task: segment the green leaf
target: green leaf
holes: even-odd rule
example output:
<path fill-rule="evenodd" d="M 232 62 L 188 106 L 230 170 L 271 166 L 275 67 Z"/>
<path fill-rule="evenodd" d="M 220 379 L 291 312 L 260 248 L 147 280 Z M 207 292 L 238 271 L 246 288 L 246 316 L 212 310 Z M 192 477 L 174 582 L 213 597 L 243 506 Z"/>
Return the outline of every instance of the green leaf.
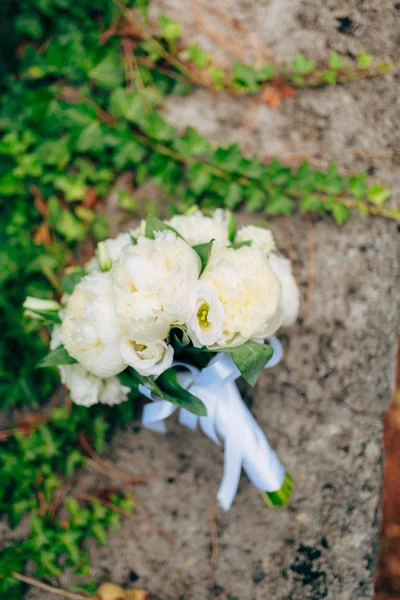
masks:
<path fill-rule="evenodd" d="M 362 199 L 367 195 L 366 174 L 367 173 L 363 172 L 358 175 L 355 175 L 350 178 L 348 186 L 349 192 L 354 195 L 358 199 Z"/>
<path fill-rule="evenodd" d="M 269 80 L 273 79 L 276 70 L 275 66 L 271 63 L 265 65 L 261 68 L 257 70 L 257 78 L 259 82 L 269 81 Z"/>
<path fill-rule="evenodd" d="M 350 210 L 345 206 L 341 204 L 337 203 L 336 203 L 331 207 L 332 214 L 336 223 L 336 224 L 341 225 L 350 217 Z"/>
<path fill-rule="evenodd" d="M 271 215 L 292 214 L 294 210 L 294 201 L 290 198 L 283 194 L 277 190 L 275 194 L 268 200 L 266 210 L 266 214 Z"/>
<path fill-rule="evenodd" d="M 257 187 L 250 187 L 246 192 L 246 209 L 250 212 L 256 212 L 263 209 L 266 204 L 266 196 L 265 192 L 261 189 Z"/>
<path fill-rule="evenodd" d="M 323 72 L 322 76 L 324 80 L 327 83 L 331 85 L 334 85 L 337 81 L 338 76 L 336 71 L 334 70 L 328 70 L 324 72 Z"/>
<path fill-rule="evenodd" d="M 40 19 L 38 15 L 33 13 L 29 13 L 25 11 L 17 17 L 14 22 L 14 26 L 16 31 L 20 34 L 27 34 L 31 38 L 36 40 L 41 38 L 43 34 L 43 27 Z"/>
<path fill-rule="evenodd" d="M 61 281 L 62 289 L 64 293 L 71 294 L 75 287 L 86 274 L 85 269 L 78 267 L 69 267 L 65 272 L 63 276 L 62 274 Z"/>
<path fill-rule="evenodd" d="M 63 365 L 74 364 L 78 362 L 70 356 L 63 346 L 59 346 L 59 347 L 52 351 L 37 363 L 36 368 L 54 367 L 59 365 Z"/>
<path fill-rule="evenodd" d="M 115 52 L 113 51 L 108 54 L 93 68 L 88 73 L 90 79 L 91 79 L 101 86 L 108 89 L 112 89 L 122 84 L 123 78 L 123 73 L 122 62 L 118 58 Z"/>
<path fill-rule="evenodd" d="M 357 64 L 360 69 L 366 69 L 371 65 L 373 61 L 373 57 L 369 54 L 363 49 L 362 49 L 358 55 L 357 58 Z"/>
<path fill-rule="evenodd" d="M 243 198 L 243 192 L 242 187 L 237 183 L 233 182 L 229 184 L 227 194 L 225 198 L 225 206 L 231 209 L 235 209 L 241 202 Z"/>
<path fill-rule="evenodd" d="M 209 73 L 212 79 L 214 85 L 217 90 L 223 90 L 224 86 L 224 79 L 225 75 L 223 70 L 213 65 L 211 65 L 208 69 L 208 73 Z"/>
<path fill-rule="evenodd" d="M 207 416 L 207 411 L 203 402 L 198 398 L 182 387 L 178 382 L 176 368 L 165 370 L 157 379 L 157 383 L 163 392 L 164 399 L 199 416 Z"/>
<path fill-rule="evenodd" d="M 314 69 L 316 65 L 316 61 L 306 58 L 303 53 L 299 52 L 296 56 L 296 59 L 292 62 L 292 66 L 295 71 L 300 74 L 305 75 L 311 73 Z"/>
<path fill-rule="evenodd" d="M 203 163 L 193 163 L 188 170 L 188 177 L 190 188 L 194 193 L 194 194 L 199 195 L 206 191 L 209 188 L 213 178 L 210 172 L 204 167 Z"/>
<path fill-rule="evenodd" d="M 161 36 L 169 42 L 173 42 L 181 37 L 181 26 L 179 22 L 169 18 L 164 15 L 160 15 L 158 21 L 161 28 Z"/>
<path fill-rule="evenodd" d="M 193 62 L 196 66 L 203 69 L 209 64 L 211 59 L 209 54 L 205 51 L 197 44 L 191 44 L 186 50 L 186 54 L 188 59 Z"/>
<path fill-rule="evenodd" d="M 378 183 L 376 183 L 369 187 L 367 193 L 368 198 L 370 202 L 378 206 L 384 205 L 386 201 L 389 197 L 391 193 L 389 189 L 382 186 Z"/>
<path fill-rule="evenodd" d="M 104 526 L 99 523 L 95 523 L 91 526 L 91 530 L 94 536 L 99 542 L 101 546 L 107 546 L 107 534 L 105 529 Z"/>
<path fill-rule="evenodd" d="M 101 125 L 99 122 L 94 122 L 89 125 L 84 129 L 81 132 L 76 142 L 76 149 L 82 152 L 86 152 L 90 150 L 98 150 L 104 147 L 104 140 Z"/>
<path fill-rule="evenodd" d="M 229 247 L 236 250 L 246 246 L 251 246 L 252 244 L 251 240 L 244 240 L 244 241 L 232 243 Z"/>
<path fill-rule="evenodd" d="M 196 245 L 192 247 L 200 258 L 202 267 L 199 276 L 203 273 L 207 265 L 211 255 L 213 244 L 215 240 L 214 238 L 208 242 Z"/>
<path fill-rule="evenodd" d="M 323 211 L 324 205 L 320 198 L 314 195 L 310 195 L 305 197 L 301 199 L 300 204 L 300 211 L 304 213 L 305 212 L 319 212 Z"/>
<path fill-rule="evenodd" d="M 255 385 L 260 374 L 267 363 L 271 358 L 273 354 L 273 350 L 269 345 L 258 343 L 252 340 L 249 340 L 242 345 L 235 347 L 218 349 L 217 351 L 226 353 L 231 357 L 246 382 L 253 386 Z"/>
<path fill-rule="evenodd" d="M 211 150 L 211 144 L 209 140 L 201 135 L 192 127 L 188 127 L 184 136 L 175 140 L 174 146 L 184 158 L 195 156 L 200 156 L 209 154 Z"/>
<path fill-rule="evenodd" d="M 175 233 L 179 238 L 183 239 L 181 235 L 173 228 L 153 215 L 149 214 L 146 220 L 145 236 L 151 239 L 155 239 L 155 233 L 162 231 L 171 231 Z"/>
<path fill-rule="evenodd" d="M 55 228 L 58 233 L 64 237 L 69 241 L 84 240 L 87 236 L 87 229 L 85 225 L 78 219 L 74 216 L 72 212 L 63 209 L 60 213 L 59 217 L 55 224 Z"/>
<path fill-rule="evenodd" d="M 231 71 L 232 83 L 245 88 L 248 92 L 253 93 L 259 91 L 260 87 L 258 82 L 259 80 L 258 72 L 252 66 L 242 63 L 238 63 L 233 64 Z"/>
<path fill-rule="evenodd" d="M 232 212 L 230 214 L 228 226 L 228 239 L 232 244 L 234 240 L 236 235 L 237 227 L 235 218 Z"/>
<path fill-rule="evenodd" d="M 344 69 L 347 65 L 336 51 L 332 51 L 329 57 L 329 65 L 330 69 L 337 70 Z"/>

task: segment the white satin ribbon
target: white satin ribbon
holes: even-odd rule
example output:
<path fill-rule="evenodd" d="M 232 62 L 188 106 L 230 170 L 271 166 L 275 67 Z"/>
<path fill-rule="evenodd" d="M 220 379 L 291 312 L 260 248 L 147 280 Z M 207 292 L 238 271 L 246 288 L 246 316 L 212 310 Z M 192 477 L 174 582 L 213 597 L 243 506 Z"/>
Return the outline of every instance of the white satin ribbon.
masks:
<path fill-rule="evenodd" d="M 225 444 L 224 461 L 224 473 L 217 497 L 220 505 L 224 510 L 229 510 L 237 491 L 242 467 L 257 490 L 264 492 L 278 491 L 283 485 L 285 471 L 276 454 L 269 445 L 265 435 L 244 403 L 234 381 L 240 376 L 240 372 L 229 355 L 219 352 L 204 369 L 200 370 L 186 363 L 174 362 L 172 366 L 180 366 L 187 370 L 178 373 L 178 380 L 183 387 L 202 400 L 207 409 L 207 417 L 198 417 L 182 407 L 179 412 L 180 423 L 193 430 L 199 425 L 203 432 L 219 446 L 221 437 Z M 140 384 L 139 391 L 154 402 L 145 405 L 142 420 L 144 426 L 154 431 L 166 433 L 165 419 L 172 415 L 178 407 L 170 402 L 157 398 L 146 388 Z M 271 337 L 267 339 L 275 352 L 265 368 L 270 368 L 278 364 L 282 356 L 282 346 L 277 338 Z"/>

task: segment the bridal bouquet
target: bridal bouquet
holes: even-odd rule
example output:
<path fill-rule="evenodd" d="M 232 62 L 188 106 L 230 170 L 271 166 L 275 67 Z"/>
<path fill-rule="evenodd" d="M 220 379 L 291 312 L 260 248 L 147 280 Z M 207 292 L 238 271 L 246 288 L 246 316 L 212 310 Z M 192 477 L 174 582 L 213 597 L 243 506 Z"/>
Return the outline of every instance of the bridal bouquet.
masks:
<path fill-rule="evenodd" d="M 49 355 L 38 366 L 57 366 L 73 402 L 88 407 L 96 403 L 117 404 L 126 400 L 131 390 L 139 392 L 152 401 L 144 407 L 143 424 L 156 431 L 165 431 L 165 419 L 179 408 L 179 422 L 193 429 L 199 424 L 204 433 L 217 444 L 225 443 L 224 475 L 218 495 L 219 505 L 228 510 L 236 493 L 242 467 L 269 505 L 282 505 L 289 499 L 293 484 L 255 420 L 241 399 L 235 380 L 240 376 L 251 385 L 255 384 L 262 370 L 278 363 L 281 351 L 279 341 L 272 336 L 280 327 L 293 324 L 297 317 L 299 305 L 299 293 L 292 274 L 290 262 L 276 253 L 273 236 L 269 230 L 254 226 L 246 226 L 237 230 L 232 213 L 221 208 L 208 217 L 197 209 L 190 214 L 175 216 L 168 221 L 161 221 L 150 215 L 137 230 L 128 231 L 99 244 L 96 255 L 83 269 L 73 268 L 67 275 L 69 293 L 62 297 L 61 302 L 28 298 L 24 306 L 29 312 L 54 322 Z"/>

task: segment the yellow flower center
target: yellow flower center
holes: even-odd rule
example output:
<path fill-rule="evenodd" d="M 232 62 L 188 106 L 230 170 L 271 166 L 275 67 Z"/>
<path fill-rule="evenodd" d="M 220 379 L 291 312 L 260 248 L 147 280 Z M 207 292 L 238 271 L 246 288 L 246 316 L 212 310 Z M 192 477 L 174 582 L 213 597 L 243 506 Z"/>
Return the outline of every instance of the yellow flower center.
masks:
<path fill-rule="evenodd" d="M 208 319 L 209 308 L 208 304 L 204 303 L 202 303 L 199 308 L 197 312 L 197 317 L 199 324 L 202 328 L 205 328 L 210 326 Z"/>

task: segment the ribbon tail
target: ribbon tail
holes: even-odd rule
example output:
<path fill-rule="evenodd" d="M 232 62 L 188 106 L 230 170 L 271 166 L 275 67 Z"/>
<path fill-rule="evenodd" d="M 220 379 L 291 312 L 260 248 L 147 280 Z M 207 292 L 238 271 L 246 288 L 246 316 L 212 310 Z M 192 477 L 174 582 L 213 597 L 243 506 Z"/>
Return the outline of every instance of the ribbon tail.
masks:
<path fill-rule="evenodd" d="M 230 437 L 225 441 L 224 464 L 224 472 L 222 481 L 217 495 L 218 503 L 225 511 L 229 510 L 236 494 L 240 479 L 242 459 L 241 451 L 234 437 Z"/>
<path fill-rule="evenodd" d="M 145 427 L 156 432 L 162 433 L 166 433 L 166 426 L 164 422 L 164 419 L 168 418 L 176 409 L 175 405 L 164 400 L 160 400 L 145 405 L 143 410 L 142 423 Z"/>
<path fill-rule="evenodd" d="M 195 430 L 197 426 L 198 420 L 198 416 L 183 408 L 180 409 L 179 418 L 179 422 L 183 425 L 193 430 Z"/>

